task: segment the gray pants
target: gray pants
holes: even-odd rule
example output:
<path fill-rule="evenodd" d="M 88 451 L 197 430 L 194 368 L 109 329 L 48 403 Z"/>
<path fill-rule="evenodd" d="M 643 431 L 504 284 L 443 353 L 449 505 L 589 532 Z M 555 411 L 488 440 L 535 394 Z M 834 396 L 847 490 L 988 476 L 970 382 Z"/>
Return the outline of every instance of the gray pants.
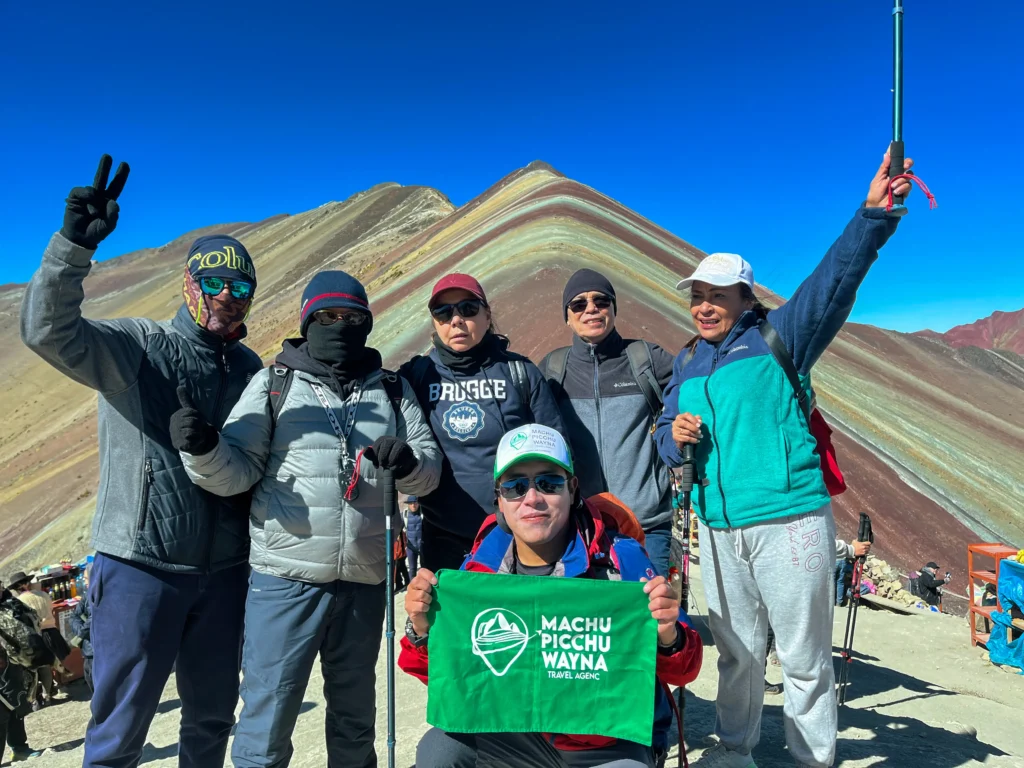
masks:
<path fill-rule="evenodd" d="M 531 733 L 523 734 L 449 734 L 434 727 L 424 735 L 417 748 L 416 768 L 521 768 L 652 768 L 654 764 L 651 748 L 636 743 L 619 740 L 609 747 L 589 750 L 558 750 L 548 742 L 542 734 Z"/>
<path fill-rule="evenodd" d="M 252 572 L 246 605 L 245 634 L 242 664 L 243 678 L 240 693 L 244 703 L 232 748 L 232 759 L 237 768 L 285 768 L 293 755 L 291 738 L 316 656 L 320 654 L 326 702 L 327 765 L 331 768 L 375 768 L 375 666 L 381 641 L 385 607 L 385 584 L 369 585 L 338 581 L 326 584 L 309 584 Z"/>
<path fill-rule="evenodd" d="M 819 768 L 831 767 L 835 754 L 837 718 L 832 651 L 834 585 L 833 581 L 835 526 L 830 504 L 812 513 L 734 529 L 710 529 L 700 524 L 701 563 L 710 627 L 719 655 L 716 735 L 727 748 L 748 754 L 759 741 L 764 691 L 764 670 L 769 623 L 774 632 L 776 652 L 782 669 L 785 698 L 783 711 L 786 740 L 792 757 L 798 764 Z"/>

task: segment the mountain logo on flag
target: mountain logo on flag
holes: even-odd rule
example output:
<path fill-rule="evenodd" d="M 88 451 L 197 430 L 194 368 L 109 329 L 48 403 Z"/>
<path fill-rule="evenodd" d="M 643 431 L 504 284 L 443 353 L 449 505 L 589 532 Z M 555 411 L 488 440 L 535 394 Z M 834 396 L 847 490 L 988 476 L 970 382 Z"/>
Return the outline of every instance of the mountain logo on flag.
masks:
<path fill-rule="evenodd" d="M 495 676 L 503 677 L 523 652 L 529 640 L 528 630 L 524 620 L 516 613 L 500 608 L 489 608 L 479 613 L 474 620 L 471 631 L 472 650 L 474 655 L 479 656 Z"/>

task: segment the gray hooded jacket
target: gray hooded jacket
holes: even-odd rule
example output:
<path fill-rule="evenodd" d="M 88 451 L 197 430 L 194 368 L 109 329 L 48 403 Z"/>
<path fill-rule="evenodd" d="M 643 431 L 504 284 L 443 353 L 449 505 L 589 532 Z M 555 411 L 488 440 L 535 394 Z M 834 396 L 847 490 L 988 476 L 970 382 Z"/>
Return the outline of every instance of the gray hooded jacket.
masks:
<path fill-rule="evenodd" d="M 254 489 L 249 525 L 252 544 L 250 563 L 256 572 L 315 584 L 341 580 L 375 585 L 385 579 L 385 519 L 381 476 L 369 460 L 357 458 L 378 438 L 390 434 L 408 442 L 419 460 L 411 474 L 395 481 L 398 492 L 423 496 L 436 488 L 440 475 L 441 456 L 430 429 L 408 383 L 404 380 L 399 424 L 382 382 L 383 370 L 371 374 L 343 401 L 335 390 L 307 371 L 295 370 L 275 425 L 269 398 L 270 373 L 266 370 L 257 374 L 229 416 L 216 448 L 203 456 L 180 455 L 191 479 L 213 493 L 228 496 Z M 338 437 L 316 392 L 322 392 L 343 430 L 349 429 L 345 443 Z M 353 500 L 344 498 L 355 466 L 359 479 Z"/>
<path fill-rule="evenodd" d="M 100 552 L 161 569 L 180 572 L 205 573 L 244 563 L 248 554 L 247 516 L 248 496 L 221 499 L 198 488 L 189 480 L 169 439 L 169 418 L 179 407 L 175 389 L 184 384 L 197 407 L 211 424 L 221 425 L 251 378 L 263 366 L 258 356 L 239 342 L 245 332 L 229 343 L 195 324 L 184 305 L 170 322 L 156 322 L 146 319 L 89 320 L 82 318 L 83 286 L 94 253 L 55 233 L 25 294 L 21 317 L 22 341 L 61 373 L 99 392 L 98 423 L 100 478 L 91 545 Z"/>

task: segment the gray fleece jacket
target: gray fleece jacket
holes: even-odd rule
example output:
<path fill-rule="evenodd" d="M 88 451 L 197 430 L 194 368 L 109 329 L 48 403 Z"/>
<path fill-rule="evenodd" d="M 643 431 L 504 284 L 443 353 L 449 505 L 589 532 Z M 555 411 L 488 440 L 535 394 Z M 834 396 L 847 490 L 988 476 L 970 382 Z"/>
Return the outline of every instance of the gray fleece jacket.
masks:
<path fill-rule="evenodd" d="M 175 389 L 184 384 L 196 406 L 211 424 L 221 425 L 253 375 L 263 367 L 258 356 L 240 343 L 246 332 L 228 342 L 196 325 L 184 305 L 172 320 L 164 322 L 133 318 L 97 321 L 82 318 L 83 286 L 94 253 L 55 233 L 45 251 L 42 263 L 29 285 L 22 305 L 21 334 L 24 343 L 61 373 L 99 392 L 98 423 L 100 475 L 92 543 L 97 551 L 164 570 L 205 573 L 244 563 L 248 554 L 247 512 L 249 494 L 221 499 L 191 483 L 169 438 L 169 418 L 179 407 Z"/>

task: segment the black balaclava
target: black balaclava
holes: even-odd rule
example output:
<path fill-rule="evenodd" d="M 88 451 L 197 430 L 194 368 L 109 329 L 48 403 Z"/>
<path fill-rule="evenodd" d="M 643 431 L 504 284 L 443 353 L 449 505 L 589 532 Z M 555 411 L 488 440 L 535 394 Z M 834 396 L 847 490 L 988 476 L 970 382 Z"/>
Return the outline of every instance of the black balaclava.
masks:
<path fill-rule="evenodd" d="M 337 371 L 346 371 L 355 367 L 361 367 L 367 349 L 366 344 L 370 329 L 370 323 L 354 326 L 350 326 L 340 322 L 325 326 L 315 322 L 309 325 L 306 335 L 309 353 L 312 358 Z"/>

